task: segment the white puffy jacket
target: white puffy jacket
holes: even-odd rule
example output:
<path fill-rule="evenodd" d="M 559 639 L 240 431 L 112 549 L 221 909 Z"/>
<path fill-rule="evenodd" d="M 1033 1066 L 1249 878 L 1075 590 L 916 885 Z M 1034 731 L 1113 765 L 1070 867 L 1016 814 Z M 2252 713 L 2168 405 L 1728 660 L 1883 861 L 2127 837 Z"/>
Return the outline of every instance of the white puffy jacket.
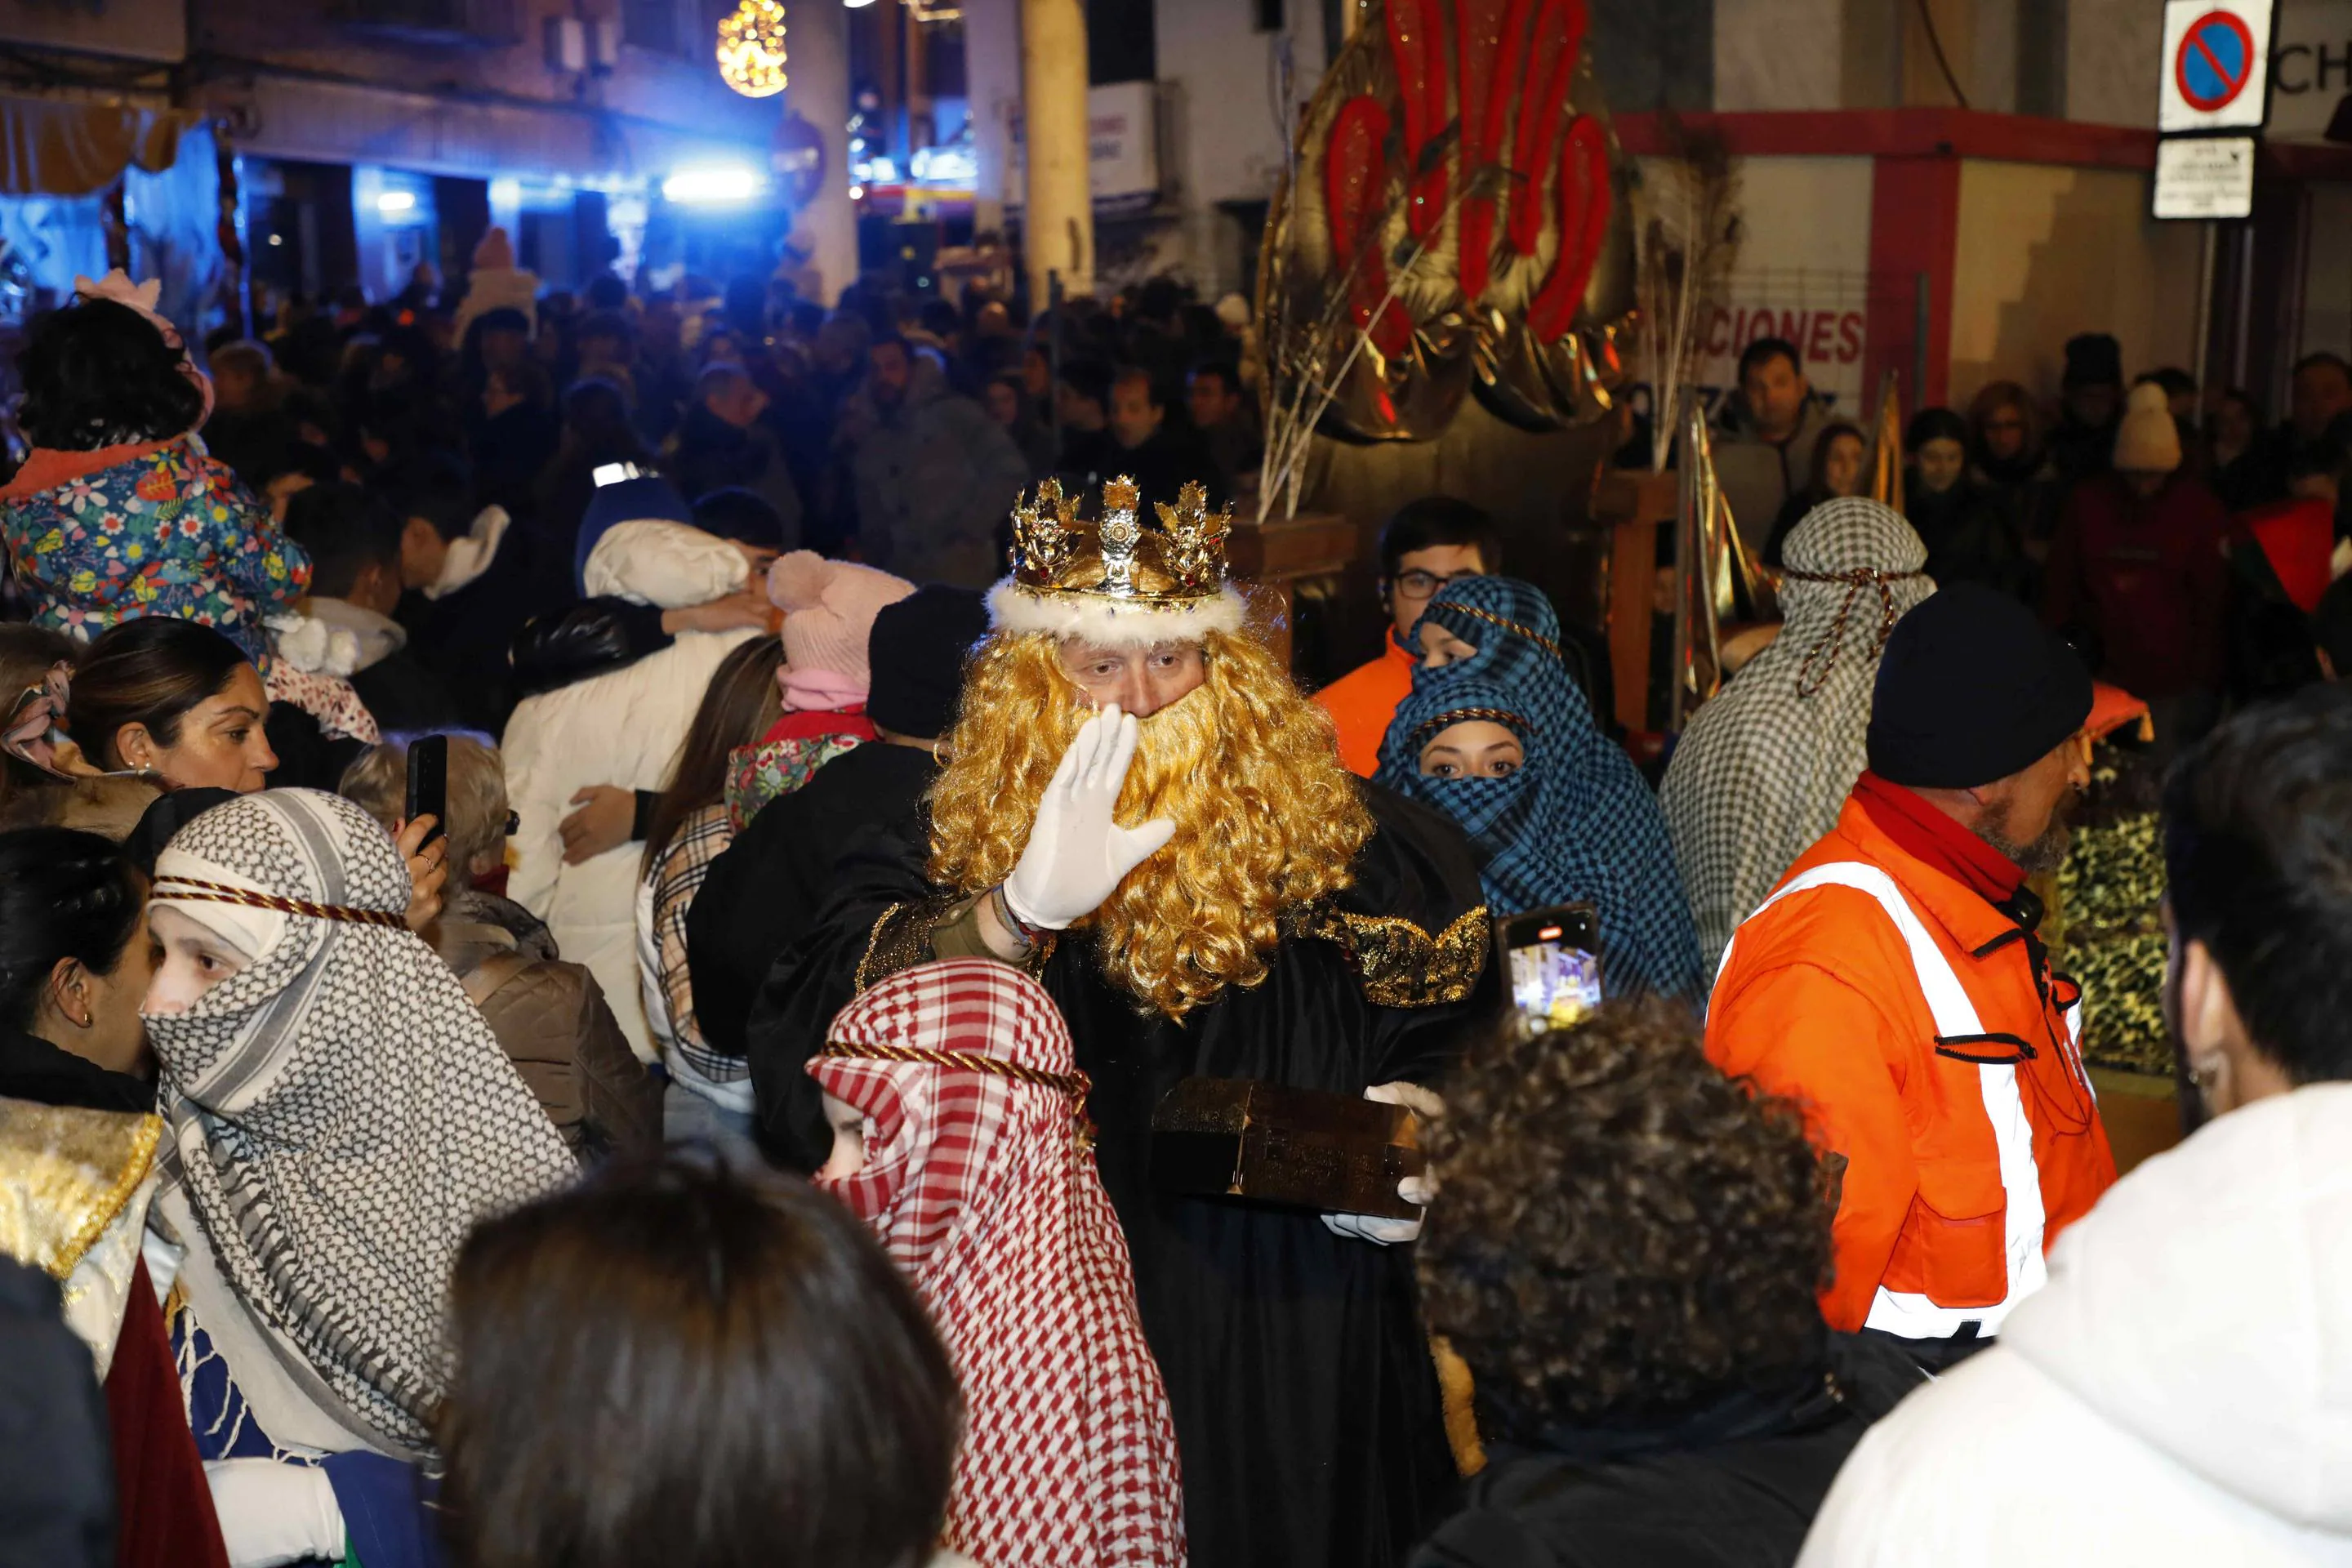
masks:
<path fill-rule="evenodd" d="M 1810 1536 L 1799 1567 L 2130 1564 L 2135 1568 L 2352 1564 L 2352 1084 L 2322 1084 L 2262 1101 L 2224 1116 L 2117 1184 L 2051 1250 L 2049 1284 L 2006 1320 L 1999 1343 L 1915 1394 L 1871 1430 L 1839 1476 Z"/>
<path fill-rule="evenodd" d="M 724 633 L 681 632 L 669 647 L 621 668 L 526 700 L 518 706 L 505 731 L 503 749 L 511 806 L 520 818 L 509 894 L 548 923 L 564 958 L 592 970 L 637 1056 L 649 1063 L 656 1059 L 639 997 L 632 913 L 643 845 L 629 843 L 575 867 L 563 864 L 560 826 L 575 792 L 600 784 L 632 790 L 661 788 L 716 668 L 732 648 L 761 633 L 741 630 Z M 688 526 L 657 520 L 615 524 L 593 547 L 583 574 L 589 595 L 617 595 L 667 609 L 704 604 L 743 588 L 749 562 L 733 545 Z"/>

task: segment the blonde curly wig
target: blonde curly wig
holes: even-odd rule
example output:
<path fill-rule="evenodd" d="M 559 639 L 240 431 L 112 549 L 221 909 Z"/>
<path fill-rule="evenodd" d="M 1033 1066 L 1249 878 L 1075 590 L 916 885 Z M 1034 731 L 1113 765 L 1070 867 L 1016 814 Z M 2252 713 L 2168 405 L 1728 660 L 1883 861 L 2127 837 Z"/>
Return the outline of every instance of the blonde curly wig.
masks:
<path fill-rule="evenodd" d="M 1179 824 L 1172 842 L 1131 872 L 1101 909 L 1074 928 L 1093 931 L 1104 974 L 1147 1006 L 1178 1020 L 1230 987 L 1260 984 L 1281 934 L 1281 917 L 1349 886 L 1351 864 L 1374 827 L 1355 781 L 1339 764 L 1329 719 L 1299 692 L 1268 649 L 1253 638 L 1212 632 L 1203 639 L 1204 685 L 1142 721 L 1138 752 L 1119 800 L 1118 820 L 1129 826 L 1164 816 Z M 941 749 L 945 765 L 931 795 L 930 878 L 938 885 L 969 894 L 1003 881 L 1020 858 L 1045 785 L 1090 709 L 1048 635 L 997 636 L 982 647 L 969 670 L 961 717 Z"/>

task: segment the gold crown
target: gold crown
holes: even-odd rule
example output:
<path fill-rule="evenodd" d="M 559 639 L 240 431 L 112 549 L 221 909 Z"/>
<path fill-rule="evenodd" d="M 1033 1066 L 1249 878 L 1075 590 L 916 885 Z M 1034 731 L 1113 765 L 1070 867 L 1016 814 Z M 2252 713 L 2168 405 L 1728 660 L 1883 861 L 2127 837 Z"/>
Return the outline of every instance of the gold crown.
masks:
<path fill-rule="evenodd" d="M 1208 511 L 1204 487 L 1195 481 L 1183 484 L 1175 503 L 1158 502 L 1159 530 L 1146 529 L 1139 518 L 1139 491 L 1132 478 L 1121 477 L 1104 484 L 1100 519 L 1089 524 L 1077 519 L 1078 498 L 1064 496 L 1058 482 L 1050 479 L 1040 484 L 1034 501 L 1017 503 L 1013 514 L 1014 583 L 1033 592 L 1083 595 L 1144 605 L 1169 604 L 1214 597 L 1223 591 L 1231 510 Z"/>

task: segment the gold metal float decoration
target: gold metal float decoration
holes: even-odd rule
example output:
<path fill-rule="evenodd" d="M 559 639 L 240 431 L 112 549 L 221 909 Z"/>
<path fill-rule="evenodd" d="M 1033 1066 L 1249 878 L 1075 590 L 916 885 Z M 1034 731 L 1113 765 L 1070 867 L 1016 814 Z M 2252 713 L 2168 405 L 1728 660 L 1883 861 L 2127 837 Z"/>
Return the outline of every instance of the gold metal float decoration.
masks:
<path fill-rule="evenodd" d="M 1586 0 L 1366 0 L 1354 36 L 1324 78 L 1308 109 L 1269 226 L 1260 280 L 1268 405 L 1267 501 L 1295 484 L 1309 437 L 1316 431 L 1356 441 L 1428 440 L 1442 433 L 1468 395 L 1509 424 L 1538 431 L 1587 423 L 1606 414 L 1624 373 L 1620 343 L 1633 310 L 1634 261 L 1627 195 L 1633 177 L 1612 132 L 1585 47 Z"/>

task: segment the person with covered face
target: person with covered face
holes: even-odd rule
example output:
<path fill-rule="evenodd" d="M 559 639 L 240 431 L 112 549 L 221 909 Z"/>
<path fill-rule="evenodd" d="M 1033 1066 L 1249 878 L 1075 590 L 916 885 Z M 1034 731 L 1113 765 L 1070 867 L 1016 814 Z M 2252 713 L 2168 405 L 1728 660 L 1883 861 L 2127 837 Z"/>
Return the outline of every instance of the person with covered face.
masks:
<path fill-rule="evenodd" d="M 1776 637 L 1693 716 L 1669 760 L 1658 798 L 1702 945 L 1706 973 L 1713 974 L 1736 926 L 1760 904 L 1797 857 L 1834 826 L 1866 761 L 1865 740 L 1879 660 L 1897 621 L 1933 593 L 1923 542 L 1901 515 L 1878 501 L 1853 496 L 1819 506 L 1790 536 L 1780 595 L 1784 619 Z"/>
<path fill-rule="evenodd" d="M 1419 1224 L 1172 1195 L 1154 1189 L 1150 1174 L 1153 1108 L 1185 1077 L 1250 1079 L 1430 1107 L 1465 1014 L 1481 1002 L 1490 928 L 1468 847 L 1443 818 L 1356 780 L 1339 765 L 1330 725 L 1244 623 L 1244 600 L 1223 579 L 1225 523 L 1190 485 L 1147 531 L 1133 486 L 1113 482 L 1092 525 L 1054 488 L 1015 511 L 1016 569 L 988 595 L 993 629 L 972 659 L 925 825 L 868 836 L 840 862 L 833 903 L 770 975 L 746 1035 L 764 1139 L 773 1152 L 814 1169 L 833 1141 L 805 1062 L 827 1045 L 827 1025 L 856 992 L 931 958 L 992 957 L 1032 973 L 1067 1020 L 1097 1134 L 1097 1163 L 1130 1249 L 1143 1331 L 1164 1375 L 1181 1458 L 1187 1539 L 1193 1561 L 1234 1565 L 1391 1564 L 1434 1522 L 1455 1481 L 1408 1258 L 1397 1247 Z"/>
<path fill-rule="evenodd" d="M 1480 856 L 1485 900 L 1496 919 L 1581 900 L 1595 904 L 1606 983 L 1611 995 L 1649 993 L 1698 1002 L 1706 989 L 1697 937 L 1660 806 L 1624 751 L 1599 730 L 1582 691 L 1566 671 L 1558 616 L 1540 590 L 1522 580 L 1482 575 L 1446 584 L 1433 596 L 1415 629 L 1423 658 L 1383 742 L 1376 782 L 1445 813 L 1465 829 Z"/>
<path fill-rule="evenodd" d="M 447 1381 L 443 1339 L 449 1269 L 461 1242 L 477 1222 L 570 1183 L 573 1159 L 448 967 L 405 923 L 412 886 L 393 838 L 352 801 L 304 789 L 242 795 L 187 820 L 158 857 L 147 919 L 155 958 L 142 1012 L 160 1069 L 160 1188 L 149 1214 L 147 1258 L 173 1307 L 168 1315 L 183 1399 L 236 1568 L 317 1558 L 395 1563 L 423 1561 L 405 1548 L 425 1528 L 411 1468 L 436 1464 L 431 1424 Z"/>
<path fill-rule="evenodd" d="M 1796 860 L 1771 895 L 1735 930 L 1713 994 L 1706 1047 L 1720 1068 L 1807 1106 L 1809 1133 L 1843 1169 L 1823 1311 L 1831 1328 L 1892 1335 L 1928 1371 L 1953 1364 L 1993 1339 L 2010 1311 L 2047 1280 L 2043 1251 L 2115 1182 L 2115 1164 L 2079 1049 L 2080 986 L 2053 970 L 2037 928 L 2042 909 L 2026 877 L 2057 870 L 2068 851 L 2068 797 L 2086 787 L 2093 682 L 2072 649 L 2011 598 L 1964 582 L 1933 595 L 1896 622 L 1879 664 L 1866 739 L 1867 764 L 1832 829 Z"/>
<path fill-rule="evenodd" d="M 942 1544 L 996 1568 L 1181 1568 L 1186 1556 L 1174 1434 L 1161 1380 L 1138 1321 L 1128 1249 L 1097 1172 L 1086 1115 L 1089 1080 L 1075 1068 L 1069 1030 L 1038 984 L 1003 963 L 967 958 L 904 970 L 863 993 L 832 1023 L 824 1052 L 806 1069 L 823 1090 L 834 1144 L 816 1182 L 869 1225 L 930 1312 L 954 1367 L 966 1411 Z"/>

